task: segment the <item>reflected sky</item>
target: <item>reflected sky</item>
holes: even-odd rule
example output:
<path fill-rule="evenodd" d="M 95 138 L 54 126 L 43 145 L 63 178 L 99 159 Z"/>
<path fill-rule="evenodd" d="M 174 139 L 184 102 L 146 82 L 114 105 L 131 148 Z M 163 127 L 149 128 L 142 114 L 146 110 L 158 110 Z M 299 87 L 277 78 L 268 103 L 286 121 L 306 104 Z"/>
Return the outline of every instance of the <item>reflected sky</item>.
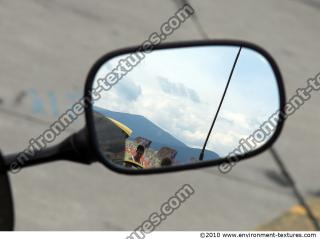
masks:
<path fill-rule="evenodd" d="M 142 115 L 190 147 L 202 148 L 203 144 L 220 101 L 239 47 L 204 46 L 157 50 L 145 55 L 147 57 L 110 90 L 102 93 L 102 98 L 93 105 L 113 111 Z M 237 147 L 241 138 L 246 138 L 276 111 L 279 107 L 279 99 L 277 85 L 273 71 L 268 62 L 260 54 L 243 47 L 225 98 L 208 143 L 207 148 L 223 156 L 227 154 Z M 126 56 L 120 56 L 109 61 L 97 72 L 96 79 L 104 77 L 117 65 L 119 60 Z"/>

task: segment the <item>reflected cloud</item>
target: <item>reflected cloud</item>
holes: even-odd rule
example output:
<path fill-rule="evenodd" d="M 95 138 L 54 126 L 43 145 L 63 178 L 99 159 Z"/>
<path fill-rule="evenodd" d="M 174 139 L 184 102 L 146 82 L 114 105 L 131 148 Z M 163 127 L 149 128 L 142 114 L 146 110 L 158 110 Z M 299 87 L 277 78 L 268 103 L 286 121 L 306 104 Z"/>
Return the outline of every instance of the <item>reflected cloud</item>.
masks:
<path fill-rule="evenodd" d="M 161 88 L 164 92 L 169 94 L 172 95 L 187 98 L 196 103 L 200 103 L 200 99 L 197 93 L 192 89 L 185 86 L 184 84 L 180 83 L 175 83 L 171 81 L 170 81 L 166 78 L 162 77 L 158 77 L 158 80 Z"/>
<path fill-rule="evenodd" d="M 118 88 L 117 86 L 116 89 L 117 93 L 120 97 L 121 98 L 131 102 L 134 101 L 136 101 L 141 94 L 142 93 L 141 86 L 136 84 L 131 80 L 130 79 L 126 79 L 128 82 L 125 84 L 119 84 Z"/>

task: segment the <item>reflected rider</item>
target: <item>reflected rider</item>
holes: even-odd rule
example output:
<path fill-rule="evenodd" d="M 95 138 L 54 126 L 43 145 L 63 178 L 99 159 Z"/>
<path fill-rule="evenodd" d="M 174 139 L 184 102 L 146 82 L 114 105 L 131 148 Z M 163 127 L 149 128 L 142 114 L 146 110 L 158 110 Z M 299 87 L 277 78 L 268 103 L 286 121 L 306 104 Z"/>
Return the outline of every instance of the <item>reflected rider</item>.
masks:
<path fill-rule="evenodd" d="M 140 164 L 144 164 L 141 161 L 141 159 L 144 153 L 145 149 L 146 148 L 142 145 L 138 145 L 137 147 L 135 156 L 132 156 L 132 160 Z"/>
<path fill-rule="evenodd" d="M 145 147 L 142 145 L 138 145 L 134 156 L 132 155 L 130 159 L 131 160 L 126 160 L 124 161 L 124 165 L 125 167 L 134 168 L 144 168 L 145 166 L 143 160 L 142 162 L 142 157 L 145 151 Z"/>
<path fill-rule="evenodd" d="M 166 157 L 162 159 L 160 165 L 163 167 L 171 166 L 172 164 L 172 159 L 171 159 L 167 157 Z"/>

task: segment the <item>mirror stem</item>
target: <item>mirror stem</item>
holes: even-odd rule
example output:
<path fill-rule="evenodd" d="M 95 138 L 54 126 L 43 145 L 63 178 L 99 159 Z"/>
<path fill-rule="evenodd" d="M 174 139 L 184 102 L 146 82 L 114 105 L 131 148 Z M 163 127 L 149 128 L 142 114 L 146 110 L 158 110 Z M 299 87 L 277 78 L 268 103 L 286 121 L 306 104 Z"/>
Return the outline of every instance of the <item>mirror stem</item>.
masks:
<path fill-rule="evenodd" d="M 91 152 L 89 143 L 87 139 L 87 132 L 86 127 L 78 132 L 71 135 L 63 141 L 57 145 L 43 149 L 40 151 L 35 151 L 33 155 L 28 155 L 27 160 L 22 160 L 22 157 L 18 158 L 23 152 L 18 153 L 4 156 L 4 161 L 6 170 L 16 171 L 20 168 L 37 165 L 45 163 L 51 162 L 62 159 L 85 164 L 90 164 L 96 160 L 92 160 L 93 156 Z"/>

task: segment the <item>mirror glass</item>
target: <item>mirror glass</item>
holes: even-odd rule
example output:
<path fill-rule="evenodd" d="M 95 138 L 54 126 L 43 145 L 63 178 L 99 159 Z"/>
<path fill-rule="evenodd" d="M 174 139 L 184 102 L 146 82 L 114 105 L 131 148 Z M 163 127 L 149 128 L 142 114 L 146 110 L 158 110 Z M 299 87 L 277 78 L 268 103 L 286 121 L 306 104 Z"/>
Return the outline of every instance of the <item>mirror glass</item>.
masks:
<path fill-rule="evenodd" d="M 117 56 L 104 63 L 96 74 L 92 88 L 94 126 L 99 149 L 105 160 L 121 167 L 133 169 L 144 169 L 196 163 L 203 161 L 216 160 L 226 157 L 232 153 L 240 155 L 259 148 L 268 141 L 275 131 L 277 125 L 276 121 L 265 126 L 265 122 L 280 108 L 279 91 L 276 77 L 270 64 L 263 55 L 251 49 L 237 46 L 219 46 L 215 45 L 171 48 L 155 50 L 149 53 L 134 53 Z M 265 129 L 264 135 L 255 133 L 263 124 Z"/>

